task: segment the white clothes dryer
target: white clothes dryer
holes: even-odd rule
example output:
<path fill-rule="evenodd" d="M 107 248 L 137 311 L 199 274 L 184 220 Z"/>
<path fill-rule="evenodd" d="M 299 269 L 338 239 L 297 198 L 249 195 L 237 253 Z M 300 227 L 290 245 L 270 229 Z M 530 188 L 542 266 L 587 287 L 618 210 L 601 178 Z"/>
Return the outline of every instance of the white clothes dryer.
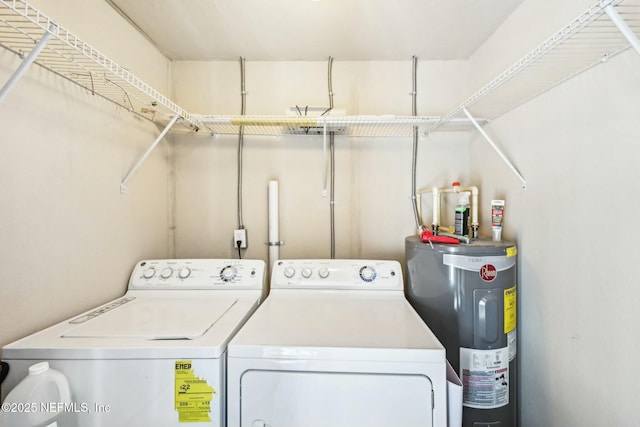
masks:
<path fill-rule="evenodd" d="M 44 361 L 67 378 L 74 403 L 54 406 L 54 410 L 64 412 L 67 419 L 82 427 L 162 427 L 191 425 L 218 427 L 225 426 L 225 396 L 226 352 L 228 342 L 259 305 L 265 290 L 265 263 L 258 260 L 183 259 L 179 260 L 149 260 L 139 262 L 132 273 L 125 296 L 5 346 L 2 353 L 4 361 L 10 365 L 10 372 L 3 385 L 3 397 L 26 376 L 31 365 Z M 24 402 L 31 404 L 30 409 L 51 410 L 41 402 Z"/>
<path fill-rule="evenodd" d="M 337 260 L 278 260 L 273 268 L 270 295 L 228 344 L 228 427 L 235 427 L 384 427 L 392 426 L 413 427 L 446 427 L 446 355 L 443 347 L 405 298 L 400 263 L 393 261 Z"/>

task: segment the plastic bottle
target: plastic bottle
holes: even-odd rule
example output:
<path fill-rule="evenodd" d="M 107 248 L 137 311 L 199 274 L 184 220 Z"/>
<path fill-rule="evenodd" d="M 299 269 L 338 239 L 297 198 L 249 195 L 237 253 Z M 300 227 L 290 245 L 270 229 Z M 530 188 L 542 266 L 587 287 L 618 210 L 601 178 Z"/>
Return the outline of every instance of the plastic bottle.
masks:
<path fill-rule="evenodd" d="M 505 201 L 503 200 L 492 200 L 491 203 L 492 230 L 492 241 L 501 241 L 501 236 L 503 219 L 504 215 Z"/>
<path fill-rule="evenodd" d="M 455 234 L 463 236 L 469 236 L 469 192 L 459 192 L 458 203 L 455 209 Z"/>
<path fill-rule="evenodd" d="M 0 413 L 0 427 L 65 427 L 71 423 L 64 421 L 69 418 L 65 412 L 65 404 L 67 408 L 72 404 L 69 384 L 63 373 L 50 368 L 48 362 L 41 362 L 30 366 L 28 375 L 9 392 L 3 403 L 3 409 Z"/>

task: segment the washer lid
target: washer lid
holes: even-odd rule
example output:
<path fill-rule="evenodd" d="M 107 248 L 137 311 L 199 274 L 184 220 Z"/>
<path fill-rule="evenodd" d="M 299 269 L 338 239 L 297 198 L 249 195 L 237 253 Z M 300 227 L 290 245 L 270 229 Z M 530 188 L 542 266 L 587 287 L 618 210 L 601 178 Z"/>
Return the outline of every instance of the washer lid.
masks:
<path fill-rule="evenodd" d="M 61 338 L 136 338 L 150 340 L 161 340 L 194 339 L 200 337 L 228 311 L 237 302 L 237 298 L 181 298 L 177 299 L 161 298 L 136 298 L 125 303 L 115 309 L 97 313 L 94 317 L 86 316 L 71 322 L 74 326 L 61 334 Z"/>
<path fill-rule="evenodd" d="M 229 343 L 227 357 L 332 360 L 432 362 L 445 363 L 445 349 L 401 293 L 385 291 L 378 292 L 299 290 L 279 290 L 275 289 Z"/>

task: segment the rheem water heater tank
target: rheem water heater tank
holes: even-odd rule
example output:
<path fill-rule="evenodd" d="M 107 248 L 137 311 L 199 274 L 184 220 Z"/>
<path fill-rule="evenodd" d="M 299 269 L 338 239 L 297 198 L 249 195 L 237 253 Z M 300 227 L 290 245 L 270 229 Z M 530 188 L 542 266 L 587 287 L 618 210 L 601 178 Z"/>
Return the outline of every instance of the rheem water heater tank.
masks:
<path fill-rule="evenodd" d="M 517 251 L 514 243 L 476 240 L 469 244 L 424 244 L 416 235 L 406 238 L 407 285 L 406 294 L 409 301 L 445 347 L 449 362 L 459 375 L 463 384 L 463 427 L 516 427 L 516 259 Z"/>

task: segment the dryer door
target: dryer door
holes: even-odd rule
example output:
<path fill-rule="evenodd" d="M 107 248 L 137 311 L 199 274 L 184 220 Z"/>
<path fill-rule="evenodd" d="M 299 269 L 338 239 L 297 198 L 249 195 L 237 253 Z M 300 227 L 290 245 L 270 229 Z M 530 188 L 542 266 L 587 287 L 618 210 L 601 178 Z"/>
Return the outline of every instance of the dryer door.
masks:
<path fill-rule="evenodd" d="M 415 427 L 433 427 L 433 389 L 431 381 L 426 375 L 413 374 L 357 373 L 332 372 L 250 370 L 241 375 L 241 427 L 267 426 L 271 427 L 288 426 L 323 427 L 387 427 L 392 426 Z"/>

